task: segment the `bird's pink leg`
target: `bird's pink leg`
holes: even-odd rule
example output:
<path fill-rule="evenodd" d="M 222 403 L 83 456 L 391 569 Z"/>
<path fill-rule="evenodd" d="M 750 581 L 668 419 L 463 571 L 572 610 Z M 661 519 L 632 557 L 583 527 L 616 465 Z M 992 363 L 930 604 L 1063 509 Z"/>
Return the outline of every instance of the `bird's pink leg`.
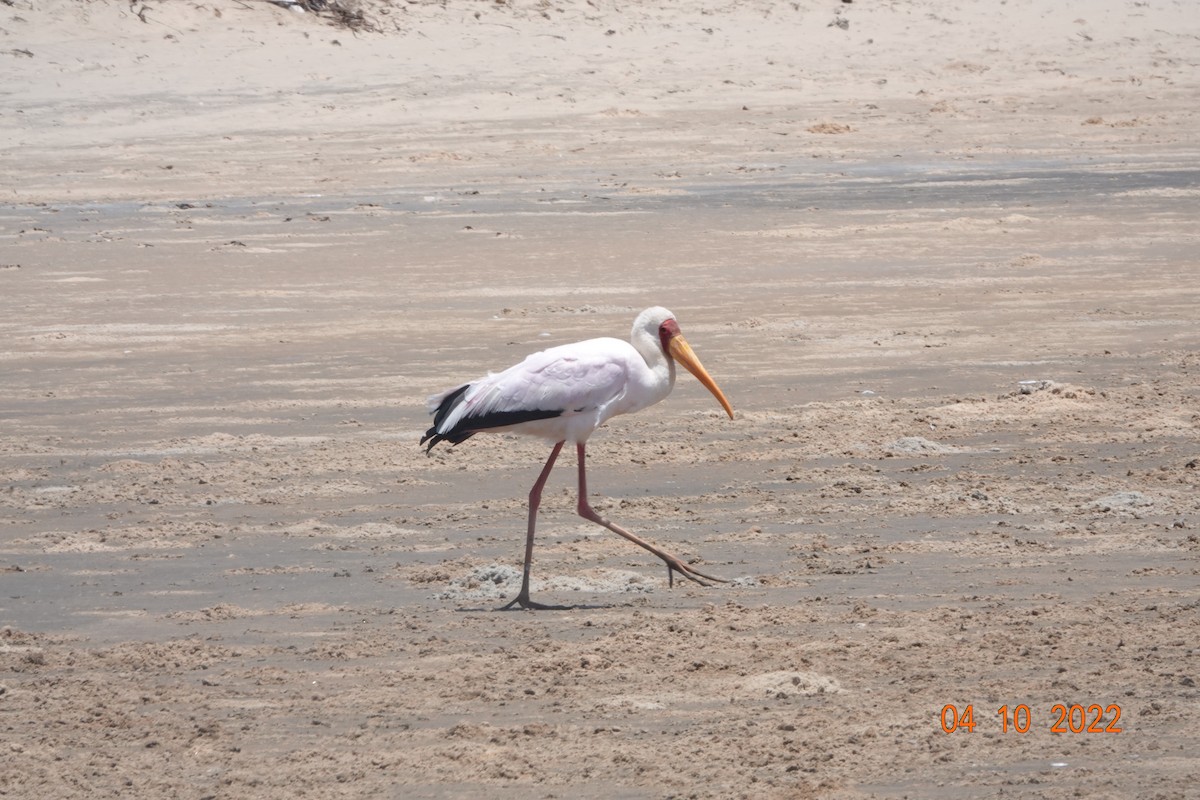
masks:
<path fill-rule="evenodd" d="M 669 553 L 600 516 L 590 505 L 587 500 L 586 473 L 585 464 L 586 460 L 585 443 L 578 443 L 577 448 L 579 492 L 577 510 L 579 515 L 608 529 L 654 554 L 665 562 L 668 567 L 669 586 L 673 586 L 673 574 L 678 571 L 683 577 L 704 586 L 708 586 L 705 580 L 723 583 L 727 581 L 703 573 L 690 567 L 677 557 Z"/>
<path fill-rule="evenodd" d="M 565 609 L 565 606 L 556 606 L 537 603 L 530 599 L 530 576 L 537 511 L 540 505 L 541 494 L 558 456 L 565 442 L 559 441 L 553 448 L 542 471 L 529 494 L 529 503 L 527 537 L 523 569 L 522 584 L 519 595 L 499 610 L 510 610 L 515 604 L 527 609 L 540 609 L 544 610 Z"/>

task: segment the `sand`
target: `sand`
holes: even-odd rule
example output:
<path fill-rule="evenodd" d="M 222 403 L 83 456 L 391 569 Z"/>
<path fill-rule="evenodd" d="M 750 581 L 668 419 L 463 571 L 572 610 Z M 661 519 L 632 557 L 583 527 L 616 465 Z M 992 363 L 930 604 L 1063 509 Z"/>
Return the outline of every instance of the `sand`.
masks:
<path fill-rule="evenodd" d="M 724 2 L 366 2 L 314 14 L 265 2 L 3 0 L 0 12 L 0 718 L 0 796 L 18 798 L 714 797 L 781 798 L 1199 798 L 1200 678 L 1200 281 L 1200 17 L 1189 2 Z M 661 406 L 613 422 L 590 441 L 590 484 L 596 509 L 730 583 L 668 587 L 666 569 L 648 554 L 576 516 L 571 458 L 550 478 L 535 551 L 534 597 L 571 610 L 496 613 L 517 590 L 528 491 L 548 452 L 541 442 L 492 435 L 423 455 L 424 397 L 554 343 L 626 333 L 636 312 L 654 303 L 668 306 L 738 412 L 732 422 L 688 375 Z"/>

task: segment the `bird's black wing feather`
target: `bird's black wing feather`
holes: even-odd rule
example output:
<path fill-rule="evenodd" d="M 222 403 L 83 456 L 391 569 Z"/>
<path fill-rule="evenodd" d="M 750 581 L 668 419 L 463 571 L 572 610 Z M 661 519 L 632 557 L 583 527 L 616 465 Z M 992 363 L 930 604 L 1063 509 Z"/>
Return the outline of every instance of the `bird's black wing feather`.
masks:
<path fill-rule="evenodd" d="M 466 415 L 452 428 L 441 433 L 438 429 L 442 423 L 464 399 L 470 383 L 447 394 L 434 413 L 434 423 L 426 432 L 419 443 L 423 445 L 428 441 L 427 453 L 437 444 L 442 441 L 448 441 L 455 446 L 471 437 L 474 433 L 484 430 L 509 426 L 540 419 L 546 419 L 561 416 L 563 409 L 527 409 L 491 411 L 480 415 Z"/>

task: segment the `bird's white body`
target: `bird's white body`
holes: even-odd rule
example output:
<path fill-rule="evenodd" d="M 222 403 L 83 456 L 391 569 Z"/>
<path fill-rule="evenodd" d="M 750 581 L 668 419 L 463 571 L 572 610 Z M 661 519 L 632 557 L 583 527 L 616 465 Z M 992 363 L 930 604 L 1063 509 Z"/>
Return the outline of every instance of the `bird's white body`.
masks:
<path fill-rule="evenodd" d="M 675 361 L 666 354 L 659 332 L 662 325 L 673 318 L 670 311 L 657 306 L 642 312 L 633 323 L 630 341 L 602 337 L 554 347 L 532 354 L 512 367 L 430 397 L 427 404 L 429 411 L 436 414 L 445 406 L 445 412 L 435 421 L 436 434 L 446 434 L 467 425 L 494 432 L 509 431 L 543 438 L 551 442 L 583 443 L 600 425 L 617 415 L 635 412 L 662 401 L 672 390 L 675 380 Z"/>
<path fill-rule="evenodd" d="M 635 412 L 659 402 L 671 392 L 675 377 L 674 364 L 666 359 L 653 341 L 654 351 L 650 359 L 627 342 L 606 336 L 555 347 L 531 354 L 521 362 L 499 373 L 492 373 L 469 384 L 462 403 L 455 407 L 439 427 L 449 431 L 464 417 L 487 417 L 495 412 L 530 410 L 560 411 L 558 416 L 490 428 L 494 431 L 513 431 L 546 439 L 551 442 L 584 442 L 600 425 L 617 415 Z M 448 392 L 430 397 L 428 405 L 431 413 L 435 412 Z"/>

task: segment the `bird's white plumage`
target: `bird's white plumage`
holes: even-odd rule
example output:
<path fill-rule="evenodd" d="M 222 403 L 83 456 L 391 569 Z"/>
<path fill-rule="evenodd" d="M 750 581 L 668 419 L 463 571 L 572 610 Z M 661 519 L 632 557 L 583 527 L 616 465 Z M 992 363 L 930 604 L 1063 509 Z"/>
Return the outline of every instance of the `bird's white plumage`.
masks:
<path fill-rule="evenodd" d="M 630 342 L 608 337 L 585 340 L 533 353 L 518 364 L 469 383 L 462 400 L 436 425 L 439 433 L 451 431 L 463 420 L 486 419 L 491 415 L 539 410 L 559 412 L 557 416 L 489 428 L 493 430 L 509 430 L 557 441 L 583 442 L 598 427 L 613 416 L 636 411 L 663 400 L 670 392 L 675 380 L 674 362 L 664 353 L 658 330 L 664 321 L 674 318 L 668 310 L 658 307 L 645 310 L 635 321 Z M 428 398 L 429 411 L 436 412 L 446 397 L 462 388 L 462 386 Z"/>

